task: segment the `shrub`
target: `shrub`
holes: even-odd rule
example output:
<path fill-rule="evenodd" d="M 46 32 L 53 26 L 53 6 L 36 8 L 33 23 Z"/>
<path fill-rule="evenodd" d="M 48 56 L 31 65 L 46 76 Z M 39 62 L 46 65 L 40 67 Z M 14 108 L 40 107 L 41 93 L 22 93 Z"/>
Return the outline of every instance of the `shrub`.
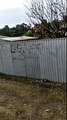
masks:
<path fill-rule="evenodd" d="M 30 30 L 26 32 L 25 35 L 26 36 L 30 36 L 30 37 L 34 36 L 34 32 L 33 34 L 32 30 Z"/>

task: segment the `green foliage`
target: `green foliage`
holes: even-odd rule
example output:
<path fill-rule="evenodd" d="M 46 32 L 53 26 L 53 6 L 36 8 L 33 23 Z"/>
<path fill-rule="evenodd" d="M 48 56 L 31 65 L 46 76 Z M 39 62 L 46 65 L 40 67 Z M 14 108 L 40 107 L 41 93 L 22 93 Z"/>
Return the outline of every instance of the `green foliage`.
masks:
<path fill-rule="evenodd" d="M 41 23 L 33 25 L 35 26 L 31 28 L 31 27 L 24 23 L 16 25 L 16 27 L 9 28 L 8 24 L 7 26 L 6 24 L 5 27 L 1 29 L 0 30 L 0 35 L 13 37 L 17 36 L 21 36 L 24 35 L 32 37 L 33 36 L 37 36 L 41 38 L 54 38 L 65 37 L 65 34 L 67 30 L 67 28 L 66 26 L 65 28 L 66 24 L 64 21 L 60 20 L 54 20 L 51 22 L 46 21 L 48 20 L 43 20 Z"/>
<path fill-rule="evenodd" d="M 64 21 L 60 20 L 54 20 L 50 22 L 48 22 L 45 20 L 46 21 L 41 21 L 43 22 L 39 24 L 35 24 L 34 28 L 33 28 L 36 34 L 40 35 L 40 38 L 54 38 L 65 37 L 66 27 L 63 26 L 66 26 Z"/>
<path fill-rule="evenodd" d="M 25 34 L 26 36 L 30 36 L 30 37 L 34 36 L 34 32 L 33 34 L 32 30 L 28 30 Z"/>
<path fill-rule="evenodd" d="M 16 25 L 16 27 L 9 28 L 8 24 L 7 26 L 6 24 L 5 27 L 1 29 L 0 30 L 0 35 L 9 36 L 11 37 L 20 36 L 26 33 L 30 28 L 31 27 L 24 23 L 20 24 L 22 25 L 17 24 L 19 25 Z"/>

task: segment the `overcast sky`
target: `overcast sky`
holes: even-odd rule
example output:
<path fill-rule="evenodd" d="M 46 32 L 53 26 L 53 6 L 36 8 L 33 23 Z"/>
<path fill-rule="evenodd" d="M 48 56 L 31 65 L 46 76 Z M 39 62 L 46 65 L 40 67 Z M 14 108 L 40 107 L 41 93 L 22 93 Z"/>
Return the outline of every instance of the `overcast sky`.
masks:
<path fill-rule="evenodd" d="M 28 2 L 25 2 L 25 0 L 0 0 L 0 28 L 4 27 L 5 25 L 9 25 L 11 27 L 17 25 L 15 24 L 20 24 L 24 22 L 27 23 L 28 23 L 26 14 L 26 10 L 24 4 L 26 5 L 30 5 L 26 3 Z M 31 0 L 26 0 L 29 1 Z"/>

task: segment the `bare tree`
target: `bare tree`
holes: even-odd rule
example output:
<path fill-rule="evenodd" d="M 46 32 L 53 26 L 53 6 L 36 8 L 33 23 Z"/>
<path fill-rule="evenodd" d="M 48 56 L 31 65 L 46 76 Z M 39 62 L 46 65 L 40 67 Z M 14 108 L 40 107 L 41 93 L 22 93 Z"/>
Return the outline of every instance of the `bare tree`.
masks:
<path fill-rule="evenodd" d="M 29 18 L 30 16 L 30 19 L 35 19 L 33 21 L 37 20 L 35 21 L 39 22 L 37 21 L 43 21 L 45 19 L 50 20 L 59 19 L 63 18 L 66 14 L 66 0 L 35 0 L 31 1 L 30 7 L 28 7 L 26 6 L 28 10 L 27 14 Z"/>
<path fill-rule="evenodd" d="M 54 29 L 53 24 L 49 24 L 49 27 L 44 27 L 45 23 L 45 20 L 48 20 L 46 21 L 50 23 L 55 20 L 55 21 L 58 20 L 56 21 L 62 20 L 66 21 L 67 17 L 66 12 L 66 5 L 65 7 L 66 3 L 66 0 L 33 0 L 30 5 L 30 7 L 28 7 L 26 6 L 28 10 L 27 15 L 29 18 L 32 24 L 33 22 L 34 26 L 37 22 L 37 24 L 41 24 L 42 25 L 41 29 L 42 27 L 42 31 L 44 30 L 45 31 L 49 33 L 49 37 L 51 35 L 51 31 L 52 31 L 55 33 L 51 36 L 54 37 L 55 37 L 56 30 Z M 41 32 L 43 33 L 45 32 L 43 32 Z"/>

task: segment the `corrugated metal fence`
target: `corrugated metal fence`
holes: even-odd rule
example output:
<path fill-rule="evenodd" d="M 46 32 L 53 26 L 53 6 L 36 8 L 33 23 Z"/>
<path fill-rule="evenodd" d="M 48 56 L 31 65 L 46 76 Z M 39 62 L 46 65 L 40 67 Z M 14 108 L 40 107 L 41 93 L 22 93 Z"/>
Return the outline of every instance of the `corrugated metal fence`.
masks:
<path fill-rule="evenodd" d="M 9 42 L 0 42 L 0 72 L 3 73 L 19 76 L 23 76 L 35 78 L 46 79 L 53 81 L 64 82 L 66 82 L 66 38 L 58 38 L 54 39 L 50 39 L 34 40 L 21 41 Z"/>

